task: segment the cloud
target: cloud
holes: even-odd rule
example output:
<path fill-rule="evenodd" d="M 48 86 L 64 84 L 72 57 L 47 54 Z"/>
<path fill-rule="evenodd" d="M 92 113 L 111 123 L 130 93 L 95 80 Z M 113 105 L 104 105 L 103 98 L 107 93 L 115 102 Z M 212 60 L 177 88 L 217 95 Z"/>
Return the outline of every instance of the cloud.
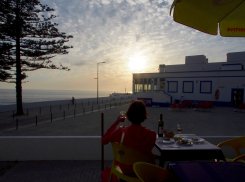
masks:
<path fill-rule="evenodd" d="M 164 59 L 165 56 L 172 57 L 172 60 L 168 63 L 180 62 L 175 57 L 173 53 L 182 55 L 184 62 L 184 57 L 191 54 L 208 53 L 213 50 L 210 45 L 212 45 L 219 50 L 223 50 L 224 55 L 226 50 L 235 49 L 230 43 L 230 39 L 222 38 L 218 36 L 210 36 L 174 22 L 169 14 L 169 12 L 172 1 L 160 0 L 143 0 L 139 1 L 133 0 L 81 0 L 48 0 L 54 6 L 59 16 L 59 22 L 63 30 L 70 34 L 74 35 L 74 39 L 70 42 L 76 47 L 70 52 L 78 57 L 83 57 L 83 59 L 74 59 L 73 62 L 76 65 L 85 65 L 81 60 L 92 60 L 115 59 L 123 61 L 125 49 L 129 48 L 140 47 L 148 52 L 151 51 L 157 53 L 156 57 Z M 234 40 L 234 44 L 239 44 L 238 49 L 244 42 L 244 40 Z M 171 55 L 166 55 L 167 52 Z"/>
<path fill-rule="evenodd" d="M 143 54 L 149 58 L 147 72 L 156 72 L 158 68 L 159 64 L 184 64 L 185 56 L 194 55 L 205 54 L 210 61 L 225 61 L 227 52 L 245 51 L 244 47 L 245 39 L 237 38 L 225 38 L 218 36 L 211 36 L 180 24 L 176 23 L 169 14 L 170 7 L 173 1 L 171 0 L 41 0 L 55 9 L 55 13 L 59 16 L 55 19 L 59 24 L 60 30 L 75 37 L 68 43 L 74 46 L 68 55 L 58 56 L 54 60 L 69 66 L 74 70 L 73 74 L 76 79 L 79 77 L 89 78 L 89 74 L 96 74 L 96 62 L 107 60 L 107 64 L 104 64 L 101 70 L 103 73 L 104 82 L 108 89 L 118 87 L 125 84 L 130 90 L 132 73 L 127 70 L 127 63 L 130 56 L 136 52 Z M 83 75 L 78 71 L 82 69 Z M 67 79 L 60 76 L 60 79 Z M 86 80 L 88 87 L 90 85 Z"/>

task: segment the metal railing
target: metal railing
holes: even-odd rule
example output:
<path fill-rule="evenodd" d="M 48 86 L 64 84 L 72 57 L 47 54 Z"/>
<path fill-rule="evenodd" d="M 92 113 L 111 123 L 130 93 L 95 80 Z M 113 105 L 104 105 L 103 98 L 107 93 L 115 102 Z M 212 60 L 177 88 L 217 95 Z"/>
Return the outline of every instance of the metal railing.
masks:
<path fill-rule="evenodd" d="M 70 101 L 61 102 L 57 101 L 58 102 L 49 102 L 51 103 L 46 105 L 43 102 L 42 105 L 34 104 L 30 104 L 26 105 L 25 110 L 25 114 L 22 116 L 15 116 L 15 110 L 11 111 L 0 112 L 0 131 L 8 129 L 13 129 L 14 127 L 17 131 L 21 126 L 32 125 L 37 126 L 43 122 L 49 122 L 51 123 L 55 121 L 68 119 L 87 114 L 93 112 L 101 111 L 111 109 L 115 107 L 127 104 L 133 99 L 130 95 L 126 97 L 112 98 L 108 97 L 104 98 L 100 98 L 99 103 L 96 102 L 96 98 L 88 99 L 84 99 L 76 100 L 75 104 Z"/>

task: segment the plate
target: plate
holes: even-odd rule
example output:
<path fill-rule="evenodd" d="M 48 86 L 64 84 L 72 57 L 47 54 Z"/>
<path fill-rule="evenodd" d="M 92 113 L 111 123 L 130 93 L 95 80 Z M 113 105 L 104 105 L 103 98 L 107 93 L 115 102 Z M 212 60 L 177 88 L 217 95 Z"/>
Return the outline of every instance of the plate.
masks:
<path fill-rule="evenodd" d="M 194 134 L 177 134 L 173 137 L 182 138 L 189 138 L 198 137 Z"/>
<path fill-rule="evenodd" d="M 205 139 L 201 138 L 197 138 L 199 139 L 193 139 L 193 143 L 197 144 L 204 143 Z"/>
<path fill-rule="evenodd" d="M 194 144 L 193 143 L 192 139 L 188 138 L 180 138 L 177 142 L 177 144 L 186 146 L 190 146 Z"/>
<path fill-rule="evenodd" d="M 175 141 L 172 139 L 168 140 L 164 140 L 163 138 L 162 143 L 165 144 L 173 144 Z"/>

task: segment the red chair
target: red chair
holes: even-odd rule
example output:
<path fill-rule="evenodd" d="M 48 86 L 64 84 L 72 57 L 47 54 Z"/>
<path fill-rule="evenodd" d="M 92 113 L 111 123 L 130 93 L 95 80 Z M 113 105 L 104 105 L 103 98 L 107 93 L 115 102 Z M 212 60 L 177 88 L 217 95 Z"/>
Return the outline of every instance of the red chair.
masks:
<path fill-rule="evenodd" d="M 208 110 L 212 108 L 213 106 L 213 102 L 211 101 L 202 101 L 196 105 L 196 108 L 199 109 L 204 110 Z"/>
<path fill-rule="evenodd" d="M 192 106 L 192 101 L 190 100 L 183 100 L 182 103 L 184 108 L 191 108 Z"/>
<path fill-rule="evenodd" d="M 239 109 L 243 109 L 241 110 L 245 109 L 245 103 L 243 103 L 239 105 Z"/>

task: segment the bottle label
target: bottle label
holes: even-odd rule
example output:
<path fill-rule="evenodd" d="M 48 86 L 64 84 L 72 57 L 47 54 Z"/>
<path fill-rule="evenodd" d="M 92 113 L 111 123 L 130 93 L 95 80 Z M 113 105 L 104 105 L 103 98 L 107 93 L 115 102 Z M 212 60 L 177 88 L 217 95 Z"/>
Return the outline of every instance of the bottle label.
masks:
<path fill-rule="evenodd" d="M 163 127 L 161 127 L 163 126 L 159 127 L 158 132 L 158 136 L 161 137 L 163 136 Z"/>

